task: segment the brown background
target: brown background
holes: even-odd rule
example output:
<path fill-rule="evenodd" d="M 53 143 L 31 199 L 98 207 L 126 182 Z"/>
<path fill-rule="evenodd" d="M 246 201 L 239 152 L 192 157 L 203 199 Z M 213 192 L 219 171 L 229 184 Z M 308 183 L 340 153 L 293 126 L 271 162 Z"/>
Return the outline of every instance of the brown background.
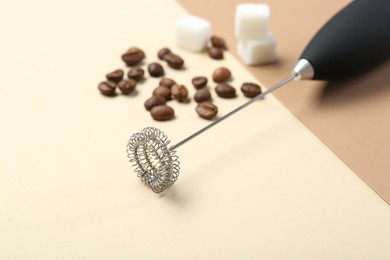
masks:
<path fill-rule="evenodd" d="M 310 81 L 293 82 L 274 93 L 277 98 L 300 120 L 311 130 L 370 186 L 386 201 L 390 203 L 390 166 L 389 153 L 390 141 L 389 137 L 390 127 L 390 61 L 366 73 L 352 79 L 334 82 Z M 271 11 L 270 30 L 277 40 L 277 47 L 278 61 L 274 64 L 253 67 L 247 66 L 248 70 L 257 78 L 267 86 L 271 86 L 287 76 L 295 64 L 305 46 L 320 27 L 334 14 L 350 2 L 345 0 L 316 1 L 305 1 L 301 0 L 293 1 L 269 0 L 262 3 L 268 3 Z M 211 22 L 214 34 L 224 37 L 228 43 L 230 51 L 236 56 L 236 40 L 234 34 L 234 16 L 236 4 L 247 2 L 238 0 L 228 1 L 221 0 L 205 1 L 178 0 L 191 14 L 203 17 Z"/>

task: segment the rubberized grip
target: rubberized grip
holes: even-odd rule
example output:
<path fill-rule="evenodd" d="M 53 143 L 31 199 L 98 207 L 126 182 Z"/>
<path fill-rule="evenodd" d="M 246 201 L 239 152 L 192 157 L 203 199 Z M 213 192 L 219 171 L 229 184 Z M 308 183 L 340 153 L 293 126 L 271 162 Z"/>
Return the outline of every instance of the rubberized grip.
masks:
<path fill-rule="evenodd" d="M 337 79 L 350 76 L 370 68 L 390 58 L 390 0 L 355 0 L 339 12 L 323 26 L 310 42 L 302 53 L 301 58 L 309 61 L 314 69 L 314 79 L 321 80 L 328 80 Z"/>

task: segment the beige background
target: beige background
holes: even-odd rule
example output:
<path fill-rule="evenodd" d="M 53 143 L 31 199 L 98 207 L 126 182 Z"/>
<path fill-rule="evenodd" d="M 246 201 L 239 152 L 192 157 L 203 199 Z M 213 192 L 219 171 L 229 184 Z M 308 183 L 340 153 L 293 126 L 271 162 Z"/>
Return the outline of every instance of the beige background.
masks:
<path fill-rule="evenodd" d="M 389 104 L 390 96 L 390 61 L 368 72 L 351 79 L 328 83 L 320 81 L 293 82 L 289 87 L 285 87 L 277 91 L 275 95 L 290 111 L 312 131 L 333 151 L 385 200 L 390 204 L 390 164 L 389 155 L 390 140 L 389 136 L 390 128 L 390 108 Z M 247 67 L 252 74 L 267 85 L 273 85 L 289 74 L 307 43 L 324 23 L 339 10 L 350 2 L 346 0 L 314 1 L 298 0 L 294 1 L 266 0 L 271 10 L 270 29 L 278 42 L 278 62 L 267 66 Z M 238 3 L 246 1 L 238 0 L 226 1 L 222 0 L 210 1 L 200 1 L 178 0 L 189 12 L 204 17 L 212 22 L 215 33 L 222 35 L 229 43 L 232 53 L 236 55 L 236 40 L 234 36 L 234 17 L 235 7 Z M 222 12 L 224 15 L 215 15 Z"/>
<path fill-rule="evenodd" d="M 112 1 L 103 3 L 94 1 L 70 1 L 59 3 L 40 0 L 34 2 L 20 1 L 11 2 L 0 11 L 0 28 L 3 33 L 0 67 L 0 116 L 1 120 L 0 151 L 0 252 L 2 259 L 389 259 L 388 239 L 390 235 L 390 210 L 387 204 L 305 126 L 271 95 L 182 147 L 178 151 L 182 168 L 180 178 L 173 188 L 161 195 L 154 194 L 140 183 L 126 159 L 125 147 L 128 136 L 148 125 L 160 127 L 175 143 L 208 123 L 196 117 L 193 101 L 188 104 L 171 103 L 178 115 L 174 121 L 161 123 L 152 121 L 143 108 L 143 103 L 159 80 L 148 78 L 133 95 L 107 98 L 100 95 L 96 87 L 107 72 L 123 66 L 119 55 L 130 46 L 141 46 L 147 53 L 146 63 L 156 60 L 156 51 L 163 46 L 169 46 L 186 59 L 187 68 L 183 71 L 166 70 L 168 75 L 185 84 L 195 75 L 209 75 L 218 65 L 227 64 L 234 74 L 233 84 L 257 80 L 228 52 L 224 61 L 213 61 L 203 54 L 180 51 L 172 45 L 173 22 L 187 12 L 174 1 Z M 222 100 L 214 97 L 222 115 L 247 100 L 240 95 L 236 100 Z"/>

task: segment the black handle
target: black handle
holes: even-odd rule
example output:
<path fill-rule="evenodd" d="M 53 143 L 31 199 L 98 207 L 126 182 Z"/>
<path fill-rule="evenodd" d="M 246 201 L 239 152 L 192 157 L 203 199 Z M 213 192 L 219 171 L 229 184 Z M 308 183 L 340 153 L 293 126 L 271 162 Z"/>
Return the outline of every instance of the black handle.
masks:
<path fill-rule="evenodd" d="M 343 9 L 324 25 L 314 37 L 302 53 L 301 58 L 309 61 L 314 70 L 314 75 L 313 79 L 324 80 L 329 80 L 343 78 L 363 71 L 390 58 L 390 0 L 355 0 Z"/>

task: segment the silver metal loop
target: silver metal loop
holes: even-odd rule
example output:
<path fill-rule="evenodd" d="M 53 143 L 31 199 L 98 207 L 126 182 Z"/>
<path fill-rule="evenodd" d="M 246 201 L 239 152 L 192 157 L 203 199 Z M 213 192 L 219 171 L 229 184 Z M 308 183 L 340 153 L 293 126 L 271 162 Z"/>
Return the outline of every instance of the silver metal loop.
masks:
<path fill-rule="evenodd" d="M 138 177 L 149 187 L 156 193 L 160 193 L 174 184 L 179 176 L 179 160 L 175 150 L 167 148 L 170 141 L 164 133 L 158 129 L 153 127 L 147 127 L 140 132 L 133 134 L 129 139 L 127 145 L 127 156 L 134 167 Z"/>

